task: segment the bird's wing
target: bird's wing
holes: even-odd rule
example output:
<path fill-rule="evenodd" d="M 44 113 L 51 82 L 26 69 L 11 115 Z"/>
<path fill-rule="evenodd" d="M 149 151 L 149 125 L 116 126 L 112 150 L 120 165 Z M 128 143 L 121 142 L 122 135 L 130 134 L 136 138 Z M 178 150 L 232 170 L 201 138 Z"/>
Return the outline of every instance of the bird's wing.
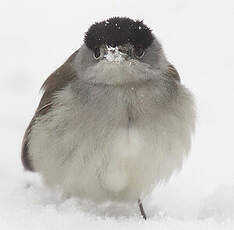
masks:
<path fill-rule="evenodd" d="M 30 135 L 29 135 L 38 117 L 40 117 L 48 113 L 50 110 L 52 106 L 52 100 L 53 96 L 56 92 L 60 90 L 70 81 L 76 76 L 76 73 L 71 64 L 79 50 L 76 51 L 76 52 L 69 57 L 67 61 L 48 77 L 42 86 L 42 90 L 44 91 L 38 107 L 37 108 L 35 113 L 28 127 L 27 128 L 23 138 L 21 153 L 21 158 L 24 168 L 30 171 L 34 171 L 34 169 L 32 163 L 30 159 L 30 155 L 28 146 L 30 139 Z"/>
<path fill-rule="evenodd" d="M 171 64 L 169 64 L 168 67 L 166 74 L 168 76 L 178 81 L 179 83 L 181 81 L 180 78 L 179 74 L 175 67 Z"/>

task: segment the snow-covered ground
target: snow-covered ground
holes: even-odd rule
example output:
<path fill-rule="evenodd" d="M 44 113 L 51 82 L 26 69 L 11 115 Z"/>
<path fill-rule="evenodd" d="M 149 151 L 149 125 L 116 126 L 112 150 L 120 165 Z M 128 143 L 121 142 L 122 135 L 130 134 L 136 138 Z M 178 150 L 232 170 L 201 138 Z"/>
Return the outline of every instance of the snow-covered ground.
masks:
<path fill-rule="evenodd" d="M 233 139 L 234 119 L 234 4 L 232 0 L 173 0 L 150 0 L 146 1 L 126 0 L 122 1 L 110 0 L 90 1 L 68 0 L 54 1 L 42 0 L 38 1 L 28 0 L 0 0 L 0 7 L 0 148 L 0 229 L 6 230 L 11 229 L 50 229 L 157 229 L 213 229 L 234 229 L 234 154 Z M 22 136 L 32 116 L 40 98 L 39 89 L 42 83 L 50 73 L 63 63 L 66 58 L 81 45 L 84 33 L 93 22 L 105 19 L 112 16 L 126 16 L 136 19 L 143 19 L 146 24 L 150 26 L 163 45 L 168 58 L 177 68 L 185 85 L 193 91 L 197 102 L 198 118 L 196 133 L 190 157 L 186 162 L 182 171 L 171 179 L 167 185 L 156 188 L 151 196 L 145 202 L 145 208 L 150 218 L 147 222 L 143 221 L 138 214 L 136 207 L 130 207 L 106 204 L 98 209 L 92 204 L 84 204 L 74 199 L 63 201 L 59 198 L 59 194 L 54 194 L 43 187 L 38 176 L 24 172 L 20 160 L 20 151 Z"/>

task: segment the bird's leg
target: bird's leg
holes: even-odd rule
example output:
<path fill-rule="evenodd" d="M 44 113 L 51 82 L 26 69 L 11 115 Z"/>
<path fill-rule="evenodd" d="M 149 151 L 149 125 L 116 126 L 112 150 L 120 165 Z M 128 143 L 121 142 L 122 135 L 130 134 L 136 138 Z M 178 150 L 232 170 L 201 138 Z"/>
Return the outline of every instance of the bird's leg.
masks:
<path fill-rule="evenodd" d="M 142 203 L 140 199 L 138 199 L 138 203 L 139 207 L 142 217 L 146 220 L 147 219 L 146 214 L 143 207 Z"/>

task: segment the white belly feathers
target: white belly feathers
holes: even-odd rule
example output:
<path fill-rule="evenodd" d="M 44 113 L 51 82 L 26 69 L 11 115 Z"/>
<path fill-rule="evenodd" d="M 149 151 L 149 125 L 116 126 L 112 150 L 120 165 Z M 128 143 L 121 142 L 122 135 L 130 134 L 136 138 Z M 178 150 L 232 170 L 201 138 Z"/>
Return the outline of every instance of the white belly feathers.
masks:
<path fill-rule="evenodd" d="M 144 196 L 151 190 L 153 185 L 169 178 L 174 171 L 180 169 L 184 158 L 189 151 L 191 135 L 194 123 L 190 95 L 183 87 L 176 101 L 165 107 L 156 105 L 151 114 L 147 115 L 147 108 L 142 108 L 142 113 L 129 127 L 125 102 L 120 94 L 111 93 L 108 97 L 113 97 L 113 105 L 105 104 L 105 91 L 99 94 L 100 98 L 96 97 L 92 105 L 87 106 L 73 99 L 71 90 L 68 86 L 56 95 L 55 102 L 60 106 L 50 112 L 50 116 L 46 115 L 38 119 L 30 135 L 29 150 L 34 168 L 39 172 L 46 183 L 52 187 L 59 187 L 67 195 L 79 196 L 96 201 L 115 200 L 135 201 L 140 197 Z M 152 103 L 143 102 L 146 106 Z M 143 100 L 147 100 L 146 94 Z"/>

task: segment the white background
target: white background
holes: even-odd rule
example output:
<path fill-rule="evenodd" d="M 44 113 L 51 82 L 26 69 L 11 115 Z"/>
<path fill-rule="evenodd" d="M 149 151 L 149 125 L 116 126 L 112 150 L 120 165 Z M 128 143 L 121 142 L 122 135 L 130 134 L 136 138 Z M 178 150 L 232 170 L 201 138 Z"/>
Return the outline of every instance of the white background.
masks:
<path fill-rule="evenodd" d="M 0 229 L 51 229 L 147 229 L 234 229 L 234 150 L 233 146 L 234 110 L 234 1 L 222 0 L 146 0 L 142 1 L 132 0 L 67 1 L 45 0 L 36 1 L 30 0 L 0 0 L 0 185 Z M 191 154 L 180 173 L 172 178 L 167 185 L 156 188 L 151 198 L 145 201 L 145 208 L 151 217 L 146 223 L 136 213 L 134 214 L 126 208 L 122 210 L 117 208 L 110 209 L 111 213 L 100 212 L 79 206 L 75 200 L 60 201 L 57 195 L 51 193 L 44 188 L 37 176 L 24 172 L 20 160 L 20 151 L 23 134 L 36 108 L 40 98 L 39 89 L 46 77 L 63 63 L 70 54 L 80 47 L 83 41 L 83 35 L 91 24 L 113 16 L 126 16 L 136 19 L 142 19 L 150 27 L 161 42 L 168 58 L 177 68 L 181 76 L 182 82 L 194 93 L 197 105 L 198 119 Z"/>

